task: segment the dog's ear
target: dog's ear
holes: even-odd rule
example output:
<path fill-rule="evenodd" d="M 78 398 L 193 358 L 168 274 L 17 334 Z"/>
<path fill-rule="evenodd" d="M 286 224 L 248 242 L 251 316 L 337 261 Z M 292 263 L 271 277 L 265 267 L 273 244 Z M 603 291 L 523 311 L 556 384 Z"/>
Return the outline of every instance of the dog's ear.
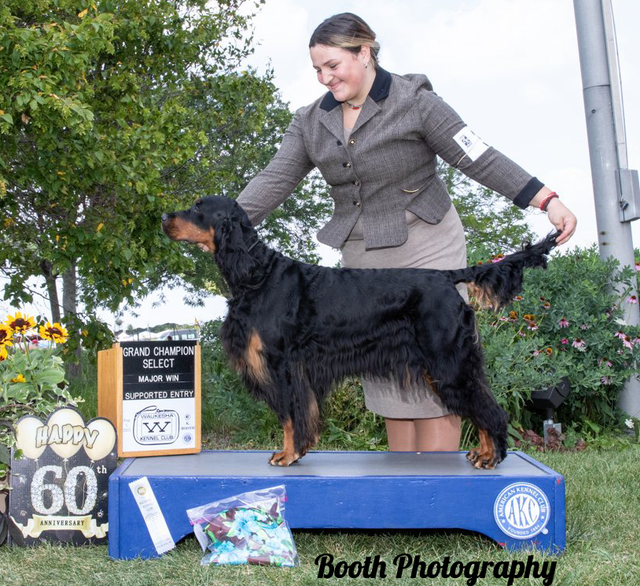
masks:
<path fill-rule="evenodd" d="M 245 238 L 248 234 L 244 229 L 242 219 L 234 213 L 222 219 L 216 231 L 217 239 L 216 251 L 221 269 L 226 273 L 231 285 L 246 281 L 250 276 L 256 265 L 255 261 L 248 252 L 248 247 Z"/>

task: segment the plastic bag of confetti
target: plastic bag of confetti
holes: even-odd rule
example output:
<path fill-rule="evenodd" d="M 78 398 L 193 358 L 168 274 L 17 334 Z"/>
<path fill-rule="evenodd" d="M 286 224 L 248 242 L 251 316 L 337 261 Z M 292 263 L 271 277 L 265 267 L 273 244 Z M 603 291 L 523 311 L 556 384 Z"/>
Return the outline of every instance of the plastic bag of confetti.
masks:
<path fill-rule="evenodd" d="M 285 507 L 286 493 L 284 485 L 245 493 L 187 510 L 188 516 L 196 537 L 206 555 L 201 560 L 201 565 L 237 565 L 248 564 L 282 566 L 298 566 L 298 556 L 291 532 L 285 520 Z"/>

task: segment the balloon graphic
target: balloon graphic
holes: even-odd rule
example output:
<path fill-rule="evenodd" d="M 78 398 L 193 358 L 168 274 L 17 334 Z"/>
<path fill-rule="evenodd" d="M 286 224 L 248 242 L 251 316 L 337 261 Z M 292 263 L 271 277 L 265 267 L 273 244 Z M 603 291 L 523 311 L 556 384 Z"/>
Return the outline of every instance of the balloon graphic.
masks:
<path fill-rule="evenodd" d="M 22 450 L 24 456 L 31 459 L 35 459 L 39 458 L 46 448 L 46 443 L 40 447 L 36 447 L 36 436 L 38 428 L 44 427 L 44 423 L 38 418 L 27 416 L 20 420 L 16 427 L 16 448 Z"/>
<path fill-rule="evenodd" d="M 77 411 L 67 408 L 63 408 L 53 413 L 47 422 L 51 435 L 53 432 L 53 427 L 57 425 L 61 438 L 63 434 L 63 429 L 68 430 L 70 426 L 77 428 L 84 428 L 84 421 L 82 417 Z M 65 459 L 72 457 L 83 445 L 83 440 L 76 443 L 73 442 L 73 436 L 65 443 L 50 443 L 51 447 L 56 454 Z"/>
<path fill-rule="evenodd" d="M 115 446 L 116 438 L 115 429 L 109 420 L 105 419 L 93 419 L 87 426 L 92 438 L 97 430 L 99 434 L 91 448 L 87 447 L 87 443 L 86 438 L 83 444 L 86 454 L 94 461 L 101 460 L 109 454 Z"/>

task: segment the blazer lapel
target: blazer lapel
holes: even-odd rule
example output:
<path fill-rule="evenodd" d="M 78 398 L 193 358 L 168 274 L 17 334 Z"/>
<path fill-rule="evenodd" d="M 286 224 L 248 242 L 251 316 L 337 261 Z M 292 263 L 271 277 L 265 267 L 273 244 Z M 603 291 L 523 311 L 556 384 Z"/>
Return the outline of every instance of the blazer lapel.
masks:
<path fill-rule="evenodd" d="M 391 74 L 379 67 L 378 69 L 375 80 L 363 107 L 352 130 L 352 134 L 356 131 L 378 113 L 381 109 L 379 102 L 388 96 L 392 80 Z M 335 136 L 341 141 L 344 136 L 342 108 L 337 106 L 341 104 L 337 101 L 329 91 L 323 99 L 320 105 L 322 112 L 320 120 L 325 127 Z"/>
<path fill-rule="evenodd" d="M 360 113 L 352 130 L 352 135 L 361 127 L 373 117 L 381 111 L 380 106 L 368 96 L 366 101 Z"/>
<path fill-rule="evenodd" d="M 342 142 L 344 138 L 342 107 L 335 107 L 329 111 L 323 111 L 320 117 L 320 122 L 335 136 Z"/>

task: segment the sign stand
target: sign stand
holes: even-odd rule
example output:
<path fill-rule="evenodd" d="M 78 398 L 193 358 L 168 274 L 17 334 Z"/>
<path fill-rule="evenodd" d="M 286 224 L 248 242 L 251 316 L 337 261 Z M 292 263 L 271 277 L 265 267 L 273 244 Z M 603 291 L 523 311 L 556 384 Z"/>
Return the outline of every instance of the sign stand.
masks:
<path fill-rule="evenodd" d="M 161 341 L 157 342 L 123 342 L 98 353 L 98 413 L 112 422 L 117 430 L 119 457 L 195 454 L 201 451 L 201 384 L 200 345 L 194 341 Z"/>

